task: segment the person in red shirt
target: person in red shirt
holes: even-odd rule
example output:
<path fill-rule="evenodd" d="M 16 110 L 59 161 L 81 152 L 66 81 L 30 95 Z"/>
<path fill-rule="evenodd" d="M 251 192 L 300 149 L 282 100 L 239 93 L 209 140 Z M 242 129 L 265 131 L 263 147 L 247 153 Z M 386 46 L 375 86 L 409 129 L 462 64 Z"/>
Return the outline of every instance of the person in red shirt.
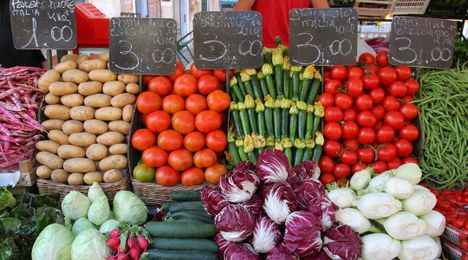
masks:
<path fill-rule="evenodd" d="M 312 7 L 317 8 L 328 8 L 329 6 L 327 0 L 239 0 L 234 8 L 235 11 L 257 11 L 262 14 L 263 24 L 262 28 L 263 34 L 263 45 L 270 48 L 276 47 L 275 40 L 276 36 L 280 36 L 283 45 L 289 46 L 289 12 L 291 9 Z"/>

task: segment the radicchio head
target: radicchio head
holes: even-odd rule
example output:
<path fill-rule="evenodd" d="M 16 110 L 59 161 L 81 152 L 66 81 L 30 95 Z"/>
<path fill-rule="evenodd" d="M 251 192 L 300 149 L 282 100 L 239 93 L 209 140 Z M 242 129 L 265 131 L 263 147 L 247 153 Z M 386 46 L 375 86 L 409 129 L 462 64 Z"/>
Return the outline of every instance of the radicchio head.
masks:
<path fill-rule="evenodd" d="M 257 166 L 257 174 L 265 183 L 282 182 L 286 181 L 291 170 L 288 160 L 284 153 L 282 151 L 274 149 L 267 149 L 259 155 Z"/>
<path fill-rule="evenodd" d="M 302 257 L 318 253 L 322 245 L 321 232 L 321 227 L 319 219 L 317 218 L 311 213 L 304 211 L 297 211 L 290 214 L 287 218 L 285 225 L 285 232 L 284 237 L 283 244 L 288 251 Z"/>
<path fill-rule="evenodd" d="M 292 168 L 293 171 L 298 175 L 301 180 L 313 179 L 317 180 L 320 176 L 321 172 L 318 163 L 312 160 L 306 160 L 308 161 L 304 161 L 297 165 Z"/>
<path fill-rule="evenodd" d="M 301 260 L 333 260 L 322 250 L 316 254 L 307 256 L 306 257 L 302 257 Z"/>
<path fill-rule="evenodd" d="M 335 220 L 335 213 L 339 208 L 325 195 L 315 198 L 308 203 L 307 211 L 315 215 L 319 219 L 322 226 L 322 232 L 328 229 L 334 224 Z"/>
<path fill-rule="evenodd" d="M 318 197 L 326 196 L 325 195 L 325 189 L 321 182 L 317 180 L 313 179 L 309 179 L 304 181 L 298 186 L 294 189 L 294 193 L 296 194 L 298 203 L 301 208 L 306 209 L 311 201 Z"/>
<path fill-rule="evenodd" d="M 268 184 L 263 187 L 263 195 L 264 199 L 263 208 L 270 219 L 276 223 L 279 224 L 283 223 L 286 219 L 288 215 L 296 209 L 297 205 L 296 197 L 291 187 L 287 183 L 283 182 L 284 183 L 272 183 Z"/>
<path fill-rule="evenodd" d="M 218 253 L 222 255 L 227 247 L 234 242 L 229 241 L 224 239 L 222 235 L 219 233 L 218 232 L 214 238 L 215 241 L 218 246 Z"/>
<path fill-rule="evenodd" d="M 235 204 L 229 204 L 221 210 L 221 212 L 217 214 L 214 220 L 215 221 L 216 229 L 218 230 L 225 240 L 236 242 L 241 241 L 245 239 L 251 235 L 254 229 L 255 225 L 255 218 L 253 214 L 241 205 Z"/>
<path fill-rule="evenodd" d="M 298 258 L 297 256 L 291 253 L 282 245 L 278 245 L 270 251 L 267 255 L 266 259 L 269 260 L 297 260 Z"/>
<path fill-rule="evenodd" d="M 221 177 L 219 184 L 219 187 L 222 195 L 230 202 L 236 203 L 248 201 L 255 193 L 258 185 L 260 181 L 255 171 L 256 169 L 254 164 L 248 161 L 239 163 L 232 171 Z"/>
<path fill-rule="evenodd" d="M 272 250 L 275 246 L 281 239 L 281 233 L 279 227 L 272 221 L 266 216 L 262 216 L 257 218 L 255 228 L 253 233 L 252 244 L 257 253 L 267 253 Z"/>
<path fill-rule="evenodd" d="M 353 230 L 350 226 L 344 225 L 335 225 L 326 232 L 324 237 L 323 246 L 323 250 L 330 258 L 340 260 L 357 260 L 361 255 L 361 249 L 362 243 L 359 237 L 359 234 Z"/>
<path fill-rule="evenodd" d="M 213 189 L 206 186 L 204 186 L 201 191 L 201 199 L 204 205 L 204 207 L 206 211 L 209 215 L 214 217 L 215 216 L 225 207 L 229 204 L 224 198 L 221 194 L 221 193 Z"/>
<path fill-rule="evenodd" d="M 225 250 L 223 255 L 225 260 L 240 260 L 238 259 L 247 260 L 259 260 L 261 259 L 259 255 L 258 255 L 250 244 L 244 243 L 246 244 L 231 243 Z"/>
<path fill-rule="evenodd" d="M 242 207 L 243 206 L 255 215 L 259 215 L 263 214 L 263 207 L 262 209 L 263 203 L 263 199 L 258 195 L 254 195 L 251 199 L 245 202 L 241 203 Z"/>

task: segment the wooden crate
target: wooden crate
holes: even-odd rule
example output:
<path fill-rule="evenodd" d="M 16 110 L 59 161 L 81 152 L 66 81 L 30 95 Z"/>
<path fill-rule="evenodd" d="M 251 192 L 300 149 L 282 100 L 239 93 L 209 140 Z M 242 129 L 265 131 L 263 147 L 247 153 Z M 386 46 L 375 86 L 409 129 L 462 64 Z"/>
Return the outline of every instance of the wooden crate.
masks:
<path fill-rule="evenodd" d="M 18 163 L 19 169 L 21 175 L 17 184 L 17 187 L 31 187 L 35 185 L 37 179 L 35 163 L 33 160 L 26 160 Z"/>
<path fill-rule="evenodd" d="M 364 19 L 369 19 L 367 18 L 376 19 L 385 18 L 391 11 L 393 7 L 394 1 L 392 0 L 356 0 L 354 6 L 354 7 L 357 11 L 359 16 L 359 18 Z"/>

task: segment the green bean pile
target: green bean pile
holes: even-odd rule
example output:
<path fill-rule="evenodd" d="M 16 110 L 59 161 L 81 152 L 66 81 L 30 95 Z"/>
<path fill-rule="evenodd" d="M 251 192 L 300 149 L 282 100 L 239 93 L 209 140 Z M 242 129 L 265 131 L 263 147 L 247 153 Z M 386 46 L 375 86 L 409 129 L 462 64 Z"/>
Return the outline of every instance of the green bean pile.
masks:
<path fill-rule="evenodd" d="M 438 188 L 450 188 L 463 187 L 468 180 L 468 68 L 464 66 L 448 70 L 430 71 L 423 73 L 420 80 L 421 86 L 417 99 L 415 103 L 419 108 L 423 126 L 424 127 L 425 147 L 420 165 L 424 173 L 424 177 L 429 183 Z"/>

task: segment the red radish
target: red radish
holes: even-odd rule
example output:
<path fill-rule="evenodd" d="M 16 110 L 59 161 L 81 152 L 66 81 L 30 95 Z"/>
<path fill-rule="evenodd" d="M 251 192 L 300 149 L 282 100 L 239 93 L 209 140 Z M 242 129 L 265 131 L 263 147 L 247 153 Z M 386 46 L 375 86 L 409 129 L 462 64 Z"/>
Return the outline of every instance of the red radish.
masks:
<path fill-rule="evenodd" d="M 115 250 L 115 248 L 116 248 L 120 245 L 120 241 L 119 238 L 113 237 L 114 238 L 110 238 L 107 242 L 107 246 Z"/>
<path fill-rule="evenodd" d="M 130 249 L 129 253 L 131 258 L 133 259 L 137 259 L 140 255 L 140 251 L 138 249 L 134 248 Z"/>
<path fill-rule="evenodd" d="M 139 248 L 141 248 L 144 252 L 148 248 L 149 244 L 148 240 L 142 235 L 139 235 L 137 238 L 137 242 L 139 246 Z"/>
<path fill-rule="evenodd" d="M 128 257 L 126 253 L 122 252 L 118 254 L 117 259 L 118 260 L 128 260 Z"/>
<path fill-rule="evenodd" d="M 130 249 L 134 247 L 135 243 L 136 245 L 135 239 L 133 234 L 130 234 L 130 235 L 127 241 L 127 245 Z"/>
<path fill-rule="evenodd" d="M 117 256 L 111 256 L 106 259 L 108 260 L 117 260 Z"/>
<path fill-rule="evenodd" d="M 111 231 L 110 230 L 109 237 L 112 238 L 116 238 L 120 237 L 121 233 L 119 229 L 115 229 Z"/>

